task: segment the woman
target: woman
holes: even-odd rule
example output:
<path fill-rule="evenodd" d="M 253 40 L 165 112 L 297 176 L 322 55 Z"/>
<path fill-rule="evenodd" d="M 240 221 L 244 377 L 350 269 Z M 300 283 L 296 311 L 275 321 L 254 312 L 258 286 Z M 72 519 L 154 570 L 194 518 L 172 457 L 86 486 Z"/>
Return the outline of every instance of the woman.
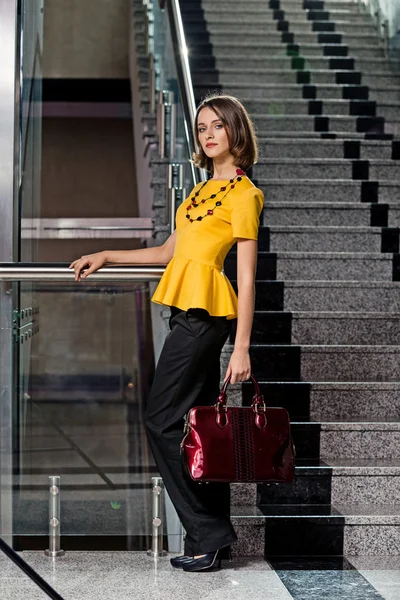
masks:
<path fill-rule="evenodd" d="M 197 571 L 212 568 L 216 559 L 231 558 L 230 545 L 238 539 L 230 519 L 230 483 L 209 483 L 205 485 L 195 482 L 182 469 L 180 450 L 185 415 L 193 406 L 214 404 L 220 391 L 220 361 L 221 351 L 231 331 L 233 319 L 238 318 L 234 347 L 225 376 L 232 384 L 248 379 L 251 373 L 249 350 L 254 310 L 255 280 L 259 218 L 263 207 L 264 195 L 244 174 L 258 159 L 257 142 L 253 126 L 246 110 L 239 100 L 232 96 L 214 94 L 205 98 L 197 108 L 194 129 L 198 152 L 193 158 L 195 165 L 209 170 L 210 179 L 195 186 L 190 195 L 176 210 L 176 229 L 162 246 L 127 251 L 106 251 L 82 257 L 71 263 L 77 282 L 108 263 L 167 264 L 166 269 L 152 297 L 152 301 L 171 307 L 170 328 L 158 361 L 145 414 L 146 433 L 161 477 L 186 531 L 184 555 L 171 559 L 171 564 L 187 571 Z M 223 271 L 223 264 L 227 253 L 236 241 L 238 297 Z"/>

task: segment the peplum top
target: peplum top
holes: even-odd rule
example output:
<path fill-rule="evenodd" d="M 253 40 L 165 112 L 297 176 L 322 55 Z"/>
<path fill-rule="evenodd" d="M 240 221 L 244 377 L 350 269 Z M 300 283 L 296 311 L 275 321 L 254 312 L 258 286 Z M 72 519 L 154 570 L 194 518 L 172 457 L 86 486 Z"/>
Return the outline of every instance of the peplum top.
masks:
<path fill-rule="evenodd" d="M 230 185 L 229 180 L 209 180 L 198 197 L 199 205 L 189 211 L 191 218 L 195 219 L 206 214 L 208 209 L 214 209 L 213 214 L 205 216 L 201 221 L 195 220 L 191 223 L 186 217 L 186 209 L 194 193 L 200 189 L 203 182 L 195 186 L 189 195 L 176 210 L 176 237 L 174 253 L 164 272 L 150 301 L 168 306 L 175 306 L 184 310 L 191 308 L 204 308 L 213 316 L 224 316 L 228 319 L 237 318 L 238 299 L 231 283 L 223 271 L 225 257 L 238 238 L 258 239 L 258 232 L 260 217 L 264 202 L 264 194 L 247 176 L 243 176 L 241 181 L 223 198 L 225 192 L 218 194 L 216 198 L 201 203 L 202 199 L 220 191 L 221 187 Z M 217 200 L 221 200 L 221 206 L 214 207 Z"/>

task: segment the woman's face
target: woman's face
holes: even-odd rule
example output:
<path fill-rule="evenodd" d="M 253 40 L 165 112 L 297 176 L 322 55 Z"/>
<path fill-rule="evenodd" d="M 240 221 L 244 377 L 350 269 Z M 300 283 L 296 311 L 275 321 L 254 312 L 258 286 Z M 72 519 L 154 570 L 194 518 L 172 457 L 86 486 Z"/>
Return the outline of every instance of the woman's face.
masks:
<path fill-rule="evenodd" d="M 206 155 L 207 156 L 212 159 L 220 159 L 226 157 L 230 154 L 228 135 L 225 127 L 215 112 L 208 107 L 204 107 L 200 112 L 198 116 L 198 135 L 199 141 Z"/>

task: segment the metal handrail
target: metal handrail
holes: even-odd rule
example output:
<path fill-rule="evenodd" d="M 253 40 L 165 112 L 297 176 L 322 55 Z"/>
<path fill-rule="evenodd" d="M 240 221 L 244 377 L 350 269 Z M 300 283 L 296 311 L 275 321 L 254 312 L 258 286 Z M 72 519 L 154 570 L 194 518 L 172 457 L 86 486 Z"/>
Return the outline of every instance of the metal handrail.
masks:
<path fill-rule="evenodd" d="M 185 126 L 185 132 L 188 142 L 189 148 L 191 155 L 195 150 L 195 142 L 193 134 L 193 125 L 195 120 L 196 110 L 196 106 L 189 64 L 186 41 L 183 25 L 179 0 L 167 0 L 159 5 L 164 4 L 168 13 L 172 42 L 174 49 L 175 58 L 179 89 L 180 93 Z M 207 179 L 207 172 L 203 169 L 196 169 L 191 162 L 191 169 L 194 183 L 196 184 Z"/>
<path fill-rule="evenodd" d="M 74 282 L 74 271 L 68 268 L 68 264 L 55 266 L 31 264 L 0 263 L 0 281 L 57 281 Z M 103 267 L 98 271 L 89 275 L 87 279 L 83 279 L 78 283 L 96 281 L 125 281 L 140 282 L 159 281 L 165 270 L 165 266 L 129 266 L 117 265 L 119 266 Z"/>
<path fill-rule="evenodd" d="M 389 55 L 389 22 L 384 13 L 381 7 L 379 0 L 358 0 L 358 4 L 360 12 L 362 12 L 363 8 L 367 9 L 371 16 L 374 18 L 376 27 L 377 27 L 379 35 L 383 43 L 383 48 L 386 59 Z"/>

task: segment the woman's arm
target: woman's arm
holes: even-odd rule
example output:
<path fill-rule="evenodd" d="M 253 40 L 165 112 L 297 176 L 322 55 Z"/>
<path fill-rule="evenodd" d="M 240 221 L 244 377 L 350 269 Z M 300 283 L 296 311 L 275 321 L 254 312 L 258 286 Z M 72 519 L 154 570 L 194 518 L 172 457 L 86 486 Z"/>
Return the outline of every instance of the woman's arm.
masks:
<path fill-rule="evenodd" d="M 230 383 L 250 379 L 251 367 L 249 354 L 250 340 L 254 314 L 255 292 L 255 279 L 257 263 L 257 259 L 258 241 L 251 239 L 239 238 L 237 242 L 237 274 L 238 296 L 238 313 L 236 333 L 234 348 L 225 378 L 231 375 Z"/>
<path fill-rule="evenodd" d="M 109 251 L 107 250 L 84 256 L 72 262 L 69 266 L 70 269 L 74 268 L 75 276 L 77 282 L 103 267 L 106 264 L 168 264 L 174 254 L 176 234 L 176 229 L 165 242 L 160 246 L 130 250 L 121 250 Z"/>
<path fill-rule="evenodd" d="M 174 231 L 163 245 L 132 250 L 105 250 L 103 253 L 105 259 L 105 263 L 110 264 L 168 264 L 174 253 L 176 231 Z"/>

